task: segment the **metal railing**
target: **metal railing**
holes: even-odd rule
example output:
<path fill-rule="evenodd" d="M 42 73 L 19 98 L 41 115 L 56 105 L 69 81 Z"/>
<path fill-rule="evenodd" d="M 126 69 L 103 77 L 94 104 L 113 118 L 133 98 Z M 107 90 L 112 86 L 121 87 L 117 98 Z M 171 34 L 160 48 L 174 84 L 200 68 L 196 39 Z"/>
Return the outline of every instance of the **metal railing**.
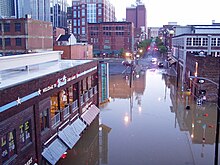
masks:
<path fill-rule="evenodd" d="M 97 92 L 97 84 L 94 88 L 94 94 L 98 93 Z"/>
<path fill-rule="evenodd" d="M 88 90 L 84 95 L 85 101 L 88 101 L 89 99 L 88 94 Z"/>
<path fill-rule="evenodd" d="M 89 91 L 89 97 L 90 99 L 93 95 L 93 88 L 92 88 L 90 89 L 89 89 L 88 93 Z"/>
<path fill-rule="evenodd" d="M 52 126 L 53 127 L 58 124 L 61 120 L 60 115 L 61 117 L 61 113 L 60 112 L 54 116 L 51 120 Z"/>
<path fill-rule="evenodd" d="M 80 102 L 82 106 L 84 103 L 84 95 L 81 95 L 80 98 Z"/>
<path fill-rule="evenodd" d="M 75 112 L 78 108 L 78 100 L 76 100 L 72 103 L 71 107 L 72 105 L 72 112 Z"/>
<path fill-rule="evenodd" d="M 62 110 L 64 118 L 65 118 L 70 114 L 69 105 Z"/>

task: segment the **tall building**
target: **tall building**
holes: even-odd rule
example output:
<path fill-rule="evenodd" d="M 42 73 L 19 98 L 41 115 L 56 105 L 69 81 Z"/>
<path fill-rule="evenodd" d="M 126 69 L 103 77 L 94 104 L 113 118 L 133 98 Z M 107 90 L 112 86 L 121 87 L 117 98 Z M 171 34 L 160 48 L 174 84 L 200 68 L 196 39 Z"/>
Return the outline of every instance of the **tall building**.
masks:
<path fill-rule="evenodd" d="M 50 0 L 50 20 L 53 24 L 53 27 L 58 27 L 66 29 L 67 27 L 67 1 L 65 0 Z"/>
<path fill-rule="evenodd" d="M 0 16 L 5 17 L 9 17 L 24 18 L 26 14 L 27 15 L 30 15 L 33 19 L 45 21 L 50 21 L 50 0 L 1 0 L 0 3 Z"/>
<path fill-rule="evenodd" d="M 115 7 L 108 1 L 110 0 L 92 0 L 94 1 L 86 0 L 73 0 L 72 5 L 72 10 L 68 8 L 68 12 L 70 12 L 72 17 L 69 17 L 70 14 L 68 13 L 68 24 L 72 24 L 72 28 L 71 30 L 76 37 L 78 41 L 85 42 L 87 42 L 87 23 L 92 23 L 109 22 L 114 21 L 116 20 L 115 15 Z"/>
<path fill-rule="evenodd" d="M 147 22 L 146 9 L 144 3 L 141 2 L 141 0 L 136 0 L 136 4 L 126 8 L 126 21 L 131 22 L 133 22 L 135 27 L 135 41 L 138 42 L 138 41 L 146 38 L 147 32 L 146 34 L 147 26 Z"/>
<path fill-rule="evenodd" d="M 0 3 L 0 17 L 8 17 L 15 16 L 15 7 L 14 0 L 1 0 Z"/>

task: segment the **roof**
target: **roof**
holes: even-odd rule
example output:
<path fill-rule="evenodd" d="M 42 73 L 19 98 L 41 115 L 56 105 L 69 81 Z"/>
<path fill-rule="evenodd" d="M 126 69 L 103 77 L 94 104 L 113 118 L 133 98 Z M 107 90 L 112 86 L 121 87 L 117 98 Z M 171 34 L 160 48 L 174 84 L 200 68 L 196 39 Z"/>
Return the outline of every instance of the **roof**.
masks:
<path fill-rule="evenodd" d="M 69 34 L 64 34 L 66 35 L 61 35 L 58 39 L 57 41 L 68 41 L 68 39 L 69 39 L 71 35 Z"/>
<path fill-rule="evenodd" d="M 12 69 L 4 70 L 0 71 L 0 90 L 8 87 L 23 83 L 27 81 L 28 81 L 39 78 L 43 76 L 51 74 L 57 72 L 65 70 L 69 68 L 70 68 L 84 64 L 93 61 L 91 60 L 60 60 L 56 61 L 52 61 L 44 63 L 37 64 L 29 66 L 29 70 L 24 67 L 20 67 Z"/>

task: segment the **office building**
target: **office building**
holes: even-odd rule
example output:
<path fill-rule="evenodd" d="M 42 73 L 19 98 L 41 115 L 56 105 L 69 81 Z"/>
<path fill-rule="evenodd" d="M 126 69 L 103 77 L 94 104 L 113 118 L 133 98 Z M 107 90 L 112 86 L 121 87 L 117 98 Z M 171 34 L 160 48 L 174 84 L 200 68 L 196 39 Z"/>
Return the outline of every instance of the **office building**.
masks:
<path fill-rule="evenodd" d="M 53 27 L 57 27 L 67 29 L 67 1 L 65 0 L 50 0 L 50 21 L 53 23 Z"/>
<path fill-rule="evenodd" d="M 14 0 L 1 0 L 0 3 L 0 16 L 1 18 L 8 17 L 15 17 L 15 5 Z"/>
<path fill-rule="evenodd" d="M 140 40 L 146 39 L 147 35 L 147 16 L 145 4 L 140 0 L 136 0 L 136 4 L 126 8 L 126 21 L 135 23 L 134 24 L 135 30 L 135 42 L 142 41 Z"/>
<path fill-rule="evenodd" d="M 88 38 L 87 33 L 87 24 L 90 23 L 110 22 L 111 22 L 116 20 L 115 15 L 115 7 L 108 1 L 110 0 L 95 0 L 91 1 L 81 0 L 74 0 L 72 3 L 72 10 L 68 8 L 68 12 L 73 12 L 72 13 L 70 18 L 69 16 L 70 14 L 68 13 L 68 23 L 73 25 L 71 30 L 70 30 L 76 37 L 78 41 L 83 42 L 87 42 Z"/>

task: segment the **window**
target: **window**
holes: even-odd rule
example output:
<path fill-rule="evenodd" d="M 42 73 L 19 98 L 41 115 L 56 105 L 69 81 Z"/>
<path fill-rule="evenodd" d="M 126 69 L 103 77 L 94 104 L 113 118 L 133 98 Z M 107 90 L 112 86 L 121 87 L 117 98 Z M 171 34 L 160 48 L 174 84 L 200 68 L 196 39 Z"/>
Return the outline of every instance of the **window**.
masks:
<path fill-rule="evenodd" d="M 24 147 L 31 142 L 31 120 L 29 120 L 27 121 L 23 124 L 22 123 L 19 127 L 20 133 L 20 138 L 19 136 L 21 147 Z"/>
<path fill-rule="evenodd" d="M 2 24 L 0 22 L 0 32 L 2 32 Z"/>
<path fill-rule="evenodd" d="M 0 46 L 2 46 L 2 38 L 0 38 Z"/>
<path fill-rule="evenodd" d="M 82 14 L 81 12 L 82 16 L 85 16 L 85 9 L 82 9 Z"/>
<path fill-rule="evenodd" d="M 202 46 L 208 46 L 208 38 L 203 38 L 202 42 Z"/>
<path fill-rule="evenodd" d="M 60 111 L 61 110 L 68 106 L 68 102 L 67 93 L 66 89 L 62 90 L 61 90 L 59 94 L 60 107 Z"/>
<path fill-rule="evenodd" d="M 3 163 L 5 162 L 15 155 L 17 151 L 16 150 L 16 140 L 15 142 L 16 136 L 15 137 L 16 133 L 15 128 L 14 130 L 9 132 L 1 137 L 1 149 L 2 153 L 1 155 L 2 159 L 1 157 Z"/>
<path fill-rule="evenodd" d="M 10 23 L 4 23 L 4 32 L 10 32 Z"/>
<path fill-rule="evenodd" d="M 211 46 L 216 46 L 216 38 L 212 38 L 211 41 Z"/>
<path fill-rule="evenodd" d="M 48 109 L 44 110 L 44 111 L 40 113 L 40 125 L 41 131 L 43 131 L 47 128 L 49 128 L 49 116 L 48 112 L 49 114 L 49 109 Z"/>
<path fill-rule="evenodd" d="M 11 39 L 9 38 L 5 38 L 5 46 L 11 46 Z"/>
<path fill-rule="evenodd" d="M 15 23 L 15 32 L 20 32 L 21 30 L 21 23 Z"/>
<path fill-rule="evenodd" d="M 22 42 L 21 38 L 17 38 L 15 39 L 16 41 L 16 46 L 22 46 Z"/>
<path fill-rule="evenodd" d="M 217 46 L 220 46 L 220 38 L 218 38 L 217 41 Z"/>
<path fill-rule="evenodd" d="M 192 38 L 187 38 L 187 43 L 186 44 L 187 46 L 191 46 L 192 42 Z"/>
<path fill-rule="evenodd" d="M 200 46 L 201 44 L 201 38 L 193 38 L 193 46 Z"/>

